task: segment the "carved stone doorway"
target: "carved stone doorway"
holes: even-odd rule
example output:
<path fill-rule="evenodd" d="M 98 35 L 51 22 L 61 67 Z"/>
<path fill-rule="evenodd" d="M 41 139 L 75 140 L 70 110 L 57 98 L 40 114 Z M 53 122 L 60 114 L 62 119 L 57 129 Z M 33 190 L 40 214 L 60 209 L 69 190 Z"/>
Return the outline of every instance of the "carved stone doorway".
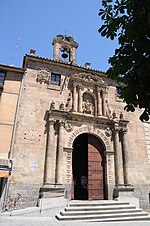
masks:
<path fill-rule="evenodd" d="M 105 171 L 104 150 L 102 145 L 98 138 L 90 134 L 85 133 L 80 135 L 74 140 L 73 146 L 72 167 L 73 172 L 72 181 L 72 199 L 81 200 L 89 200 L 104 199 L 105 197 Z"/>

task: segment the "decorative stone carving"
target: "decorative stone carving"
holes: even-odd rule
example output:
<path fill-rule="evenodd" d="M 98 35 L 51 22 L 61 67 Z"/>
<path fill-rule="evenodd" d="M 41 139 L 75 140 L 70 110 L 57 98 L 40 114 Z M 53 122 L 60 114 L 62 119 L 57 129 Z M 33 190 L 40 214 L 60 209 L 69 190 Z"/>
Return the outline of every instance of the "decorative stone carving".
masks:
<path fill-rule="evenodd" d="M 70 77 L 71 80 L 77 81 L 81 81 L 82 83 L 86 82 L 87 83 L 95 83 L 95 82 L 101 86 L 104 87 L 106 86 L 106 84 L 99 76 L 88 73 L 77 73 L 79 74 L 75 74 Z"/>
<path fill-rule="evenodd" d="M 83 75 L 85 76 L 82 76 L 83 80 L 88 81 L 93 81 L 93 80 L 89 74 L 87 76 Z"/>
<path fill-rule="evenodd" d="M 50 106 L 50 110 L 55 110 L 55 103 L 56 102 L 52 101 Z"/>
<path fill-rule="evenodd" d="M 108 104 L 106 106 L 106 115 L 108 118 L 112 118 L 112 112 Z"/>
<path fill-rule="evenodd" d="M 68 108 L 70 104 L 72 97 L 72 93 L 70 92 L 67 99 L 66 107 Z"/>
<path fill-rule="evenodd" d="M 124 119 L 124 116 L 122 112 L 120 114 L 120 119 Z"/>
<path fill-rule="evenodd" d="M 85 100 L 87 101 L 83 102 L 82 109 L 83 109 L 83 113 L 90 114 L 94 114 L 94 107 L 93 102 L 92 104 L 89 100 Z"/>
<path fill-rule="evenodd" d="M 45 68 L 41 68 L 38 72 L 36 81 L 40 83 L 40 84 L 44 83 L 48 84 L 49 82 L 50 73 L 48 69 Z"/>
<path fill-rule="evenodd" d="M 68 121 L 66 121 L 64 125 L 65 128 L 67 132 L 69 132 L 73 131 L 74 127 L 72 123 Z"/>
<path fill-rule="evenodd" d="M 94 109 L 95 111 L 94 103 L 94 99 L 92 95 L 88 93 L 84 93 L 83 96 L 82 108 L 82 112 L 86 114 L 90 114 L 94 115 Z"/>
<path fill-rule="evenodd" d="M 117 119 L 117 115 L 116 111 L 113 111 L 113 115 L 112 113 L 113 119 Z"/>
<path fill-rule="evenodd" d="M 108 138 L 109 137 L 112 135 L 112 131 L 108 126 L 105 130 L 105 134 Z"/>
<path fill-rule="evenodd" d="M 59 109 L 59 110 L 63 111 L 64 109 L 64 103 L 61 103 Z"/>

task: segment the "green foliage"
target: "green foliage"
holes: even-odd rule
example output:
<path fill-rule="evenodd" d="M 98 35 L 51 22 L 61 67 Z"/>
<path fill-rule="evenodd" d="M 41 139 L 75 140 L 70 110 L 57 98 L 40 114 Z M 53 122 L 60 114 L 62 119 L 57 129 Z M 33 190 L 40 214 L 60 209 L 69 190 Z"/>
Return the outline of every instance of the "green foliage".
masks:
<path fill-rule="evenodd" d="M 148 121 L 150 116 L 150 0 L 102 0 L 102 9 L 99 10 L 99 15 L 103 21 L 103 25 L 99 29 L 99 33 L 103 36 L 112 40 L 116 37 L 118 38 L 119 48 L 115 50 L 114 56 L 110 57 L 108 61 L 111 65 L 107 72 L 108 76 L 109 77 L 125 84 L 125 86 L 123 89 L 122 97 L 127 104 L 124 108 L 128 111 L 134 111 L 137 107 L 144 110 L 140 118 L 143 121 Z"/>

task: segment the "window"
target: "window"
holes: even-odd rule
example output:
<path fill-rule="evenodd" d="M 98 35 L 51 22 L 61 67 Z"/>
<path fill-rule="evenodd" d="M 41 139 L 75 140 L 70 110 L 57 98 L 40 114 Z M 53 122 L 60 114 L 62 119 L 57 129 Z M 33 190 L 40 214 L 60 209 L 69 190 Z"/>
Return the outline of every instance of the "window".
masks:
<path fill-rule="evenodd" d="M 4 82 L 6 73 L 5 72 L 1 72 L 0 70 L 0 91 L 4 90 L 3 89 Z"/>
<path fill-rule="evenodd" d="M 116 87 L 116 93 L 119 97 L 122 93 L 122 87 Z"/>
<path fill-rule="evenodd" d="M 61 79 L 61 75 L 59 74 L 51 73 L 51 78 L 50 83 L 56 85 L 60 86 Z"/>
<path fill-rule="evenodd" d="M 123 87 L 120 86 L 116 87 L 116 89 L 115 100 L 118 102 L 122 102 L 123 100 L 121 97 L 122 92 L 122 88 Z"/>

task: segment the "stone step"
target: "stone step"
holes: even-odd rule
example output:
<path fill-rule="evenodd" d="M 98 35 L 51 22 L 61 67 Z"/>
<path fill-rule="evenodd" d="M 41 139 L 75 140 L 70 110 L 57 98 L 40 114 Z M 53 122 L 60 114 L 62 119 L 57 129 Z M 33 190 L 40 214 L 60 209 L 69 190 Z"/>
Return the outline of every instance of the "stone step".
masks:
<path fill-rule="evenodd" d="M 65 207 L 65 211 L 68 211 L 66 212 L 71 211 L 69 212 L 74 211 L 93 211 L 108 210 L 113 210 L 128 209 L 136 209 L 136 206 L 132 205 L 114 205 L 108 204 L 110 205 L 105 205 L 89 206 L 81 206 L 77 207 L 77 206 L 74 207 L 70 206 L 72 207 L 68 206 L 70 207 Z"/>
<path fill-rule="evenodd" d="M 149 217 L 147 212 L 139 212 L 131 213 L 127 212 L 129 213 L 124 213 L 108 214 L 101 214 L 91 215 L 87 214 L 74 216 L 64 216 L 60 214 L 58 215 L 56 215 L 56 217 L 58 220 L 67 221 L 77 220 L 80 221 L 84 220 L 89 221 L 93 220 L 94 221 L 112 221 L 117 219 L 118 220 L 123 220 L 124 218 L 128 219 L 129 218 L 133 220 L 136 220 L 142 218 L 149 219 L 150 221 L 150 215 Z"/>
<path fill-rule="evenodd" d="M 111 201 L 105 200 L 101 200 L 99 201 L 80 201 L 82 202 L 78 201 L 78 202 L 71 201 L 69 205 L 71 207 L 87 206 L 100 206 L 115 205 L 129 205 L 129 202 L 124 201 L 124 202 L 113 201 L 109 200 Z"/>
<path fill-rule="evenodd" d="M 107 222 L 122 221 L 145 221 L 150 220 L 150 216 L 137 216 L 135 217 L 131 216 L 133 217 L 127 216 L 129 217 L 114 218 L 116 217 L 111 218 L 107 218 L 95 219 L 88 219 L 82 220 L 82 222 Z M 76 222 L 81 222 L 81 220 L 77 219 L 79 220 L 76 220 Z M 67 220 L 68 222 L 71 221 L 72 223 L 72 220 Z M 58 220 L 62 220 L 63 219 L 59 219 L 56 217 Z"/>
<path fill-rule="evenodd" d="M 109 200 L 101 200 L 97 201 L 70 201 L 69 206 L 64 208 L 64 211 L 61 211 L 59 215 L 55 215 L 58 220 L 67 221 L 91 221 L 95 222 L 100 221 L 100 222 L 109 221 L 113 221 L 134 220 L 150 220 L 150 217 L 147 212 L 143 212 L 142 209 L 138 208 L 138 210 L 135 205 L 130 205 L 129 202 L 121 202 Z"/>
<path fill-rule="evenodd" d="M 88 215 L 86 214 L 90 215 L 94 215 L 105 214 L 109 214 L 124 213 L 133 213 L 142 212 L 142 209 L 120 209 L 114 210 L 110 209 L 112 210 L 100 210 L 94 211 L 96 210 L 90 211 L 92 210 L 86 211 L 62 211 L 61 210 L 60 215 L 65 216 L 71 216 Z"/>

